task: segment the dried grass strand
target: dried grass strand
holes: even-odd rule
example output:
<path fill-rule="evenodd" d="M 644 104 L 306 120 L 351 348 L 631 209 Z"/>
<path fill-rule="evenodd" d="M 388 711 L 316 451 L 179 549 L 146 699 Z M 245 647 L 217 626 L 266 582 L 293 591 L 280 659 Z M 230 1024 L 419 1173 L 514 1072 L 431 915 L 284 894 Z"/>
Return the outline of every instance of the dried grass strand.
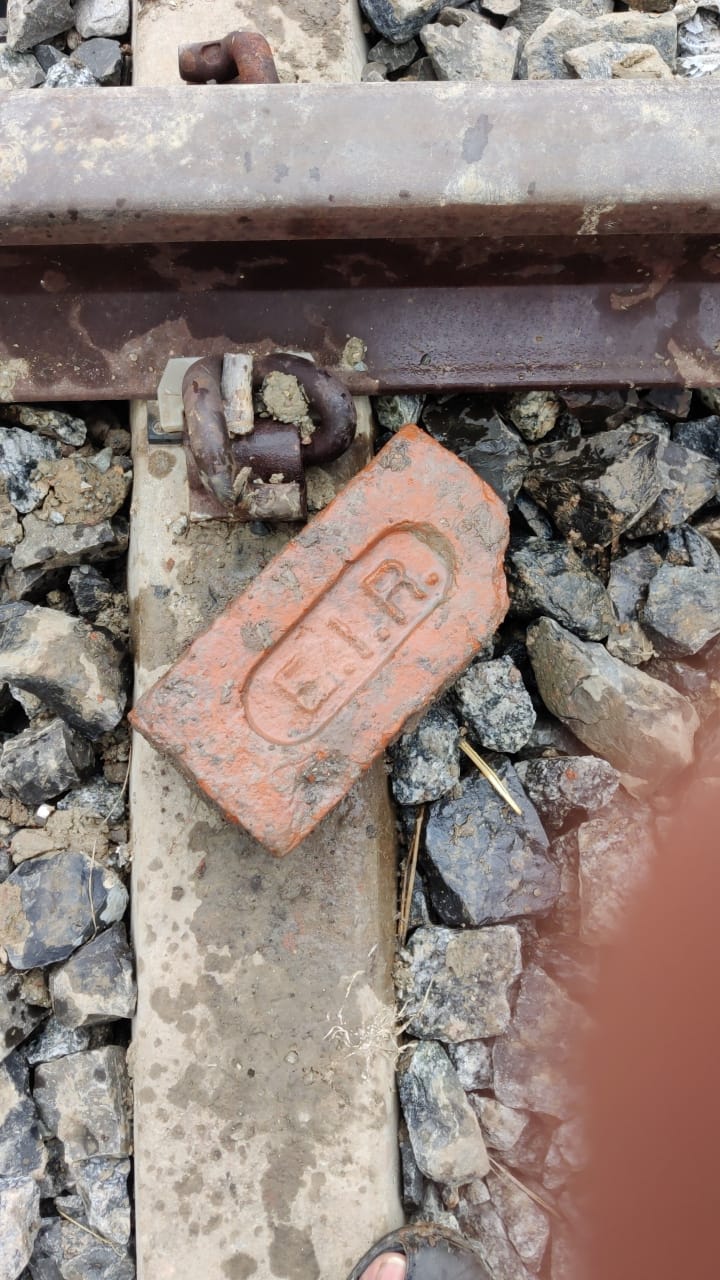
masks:
<path fill-rule="evenodd" d="M 564 1217 L 557 1209 L 526 1185 L 503 1165 L 492 1157 L 488 1156 L 489 1162 L 493 1170 L 501 1177 L 514 1184 L 549 1214 L 559 1221 L 564 1221 Z"/>
<path fill-rule="evenodd" d="M 112 1250 L 117 1256 L 121 1258 L 127 1255 L 111 1241 L 104 1237 L 76 1219 L 72 1217 L 56 1204 L 57 1213 L 61 1218 L 75 1226 Z"/>
<path fill-rule="evenodd" d="M 407 938 L 413 890 L 415 882 L 421 837 L 422 825 L 425 813 L 425 806 L 422 804 L 416 820 L 411 848 L 406 861 L 403 876 L 400 911 L 399 916 L 397 934 L 400 945 L 404 946 Z"/>
<path fill-rule="evenodd" d="M 522 811 L 499 776 L 475 750 L 467 741 L 465 737 L 461 736 L 460 741 L 460 748 L 472 762 L 505 802 L 518 816 L 522 816 Z"/>

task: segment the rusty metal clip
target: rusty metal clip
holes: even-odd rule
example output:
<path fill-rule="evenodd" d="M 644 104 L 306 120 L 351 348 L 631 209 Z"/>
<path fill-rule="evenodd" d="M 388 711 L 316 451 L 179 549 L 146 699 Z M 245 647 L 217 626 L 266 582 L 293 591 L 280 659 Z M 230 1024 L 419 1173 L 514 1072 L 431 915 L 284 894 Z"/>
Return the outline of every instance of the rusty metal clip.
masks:
<path fill-rule="evenodd" d="M 179 68 L 181 79 L 194 84 L 206 84 L 211 82 L 223 84 L 278 84 L 279 79 L 272 52 L 267 40 L 260 34 L 247 31 L 233 31 L 221 40 L 181 45 L 179 49 Z"/>
<path fill-rule="evenodd" d="M 269 416 L 240 426 L 228 422 L 228 399 L 223 394 L 223 362 L 219 357 L 197 360 L 185 372 L 182 388 L 185 427 L 184 437 L 191 494 L 204 491 L 210 501 L 204 515 L 236 520 L 304 520 L 307 516 L 305 466 L 329 463 L 343 454 L 355 438 L 356 414 L 352 396 L 338 380 L 300 355 L 278 354 L 255 361 L 248 378 L 253 391 L 260 391 L 272 373 L 298 380 L 308 406 L 303 435 L 293 421 L 283 422 Z"/>

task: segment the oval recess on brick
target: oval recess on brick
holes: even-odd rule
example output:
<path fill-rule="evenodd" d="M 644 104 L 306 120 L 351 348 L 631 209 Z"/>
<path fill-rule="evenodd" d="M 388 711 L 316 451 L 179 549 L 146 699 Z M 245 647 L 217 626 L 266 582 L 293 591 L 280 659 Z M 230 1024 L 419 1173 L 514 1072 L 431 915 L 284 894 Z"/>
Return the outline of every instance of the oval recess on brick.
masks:
<path fill-rule="evenodd" d="M 256 669 L 244 691 L 245 712 L 252 729 L 269 741 L 288 746 L 311 739 L 372 679 L 424 619 L 445 599 L 452 576 L 452 549 L 437 531 L 411 527 L 385 533 L 372 547 L 351 564 Z"/>

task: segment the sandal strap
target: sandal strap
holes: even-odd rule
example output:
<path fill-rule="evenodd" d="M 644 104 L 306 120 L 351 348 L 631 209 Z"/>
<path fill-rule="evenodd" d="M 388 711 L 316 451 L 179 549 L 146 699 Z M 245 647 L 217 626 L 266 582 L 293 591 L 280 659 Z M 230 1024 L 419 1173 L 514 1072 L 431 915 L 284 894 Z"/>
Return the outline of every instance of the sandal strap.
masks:
<path fill-rule="evenodd" d="M 431 1223 L 421 1223 L 410 1225 L 389 1233 L 376 1243 L 356 1265 L 347 1280 L 357 1280 L 374 1259 L 384 1252 L 395 1252 L 405 1254 L 407 1261 L 407 1271 L 406 1280 L 492 1280 L 481 1259 L 477 1246 L 455 1232 Z"/>

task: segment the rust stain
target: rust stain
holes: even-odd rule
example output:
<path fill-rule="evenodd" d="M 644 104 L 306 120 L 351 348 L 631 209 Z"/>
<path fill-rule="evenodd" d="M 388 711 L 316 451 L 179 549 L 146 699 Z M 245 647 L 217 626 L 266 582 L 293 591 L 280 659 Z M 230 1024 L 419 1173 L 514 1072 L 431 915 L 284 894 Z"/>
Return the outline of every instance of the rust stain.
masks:
<path fill-rule="evenodd" d="M 652 277 L 642 288 L 634 289 L 626 293 L 614 292 L 610 293 L 610 301 L 612 309 L 616 311 L 626 311 L 646 301 L 653 301 L 673 278 L 674 274 L 674 266 L 670 263 L 658 262 L 654 267 L 654 273 Z"/>

